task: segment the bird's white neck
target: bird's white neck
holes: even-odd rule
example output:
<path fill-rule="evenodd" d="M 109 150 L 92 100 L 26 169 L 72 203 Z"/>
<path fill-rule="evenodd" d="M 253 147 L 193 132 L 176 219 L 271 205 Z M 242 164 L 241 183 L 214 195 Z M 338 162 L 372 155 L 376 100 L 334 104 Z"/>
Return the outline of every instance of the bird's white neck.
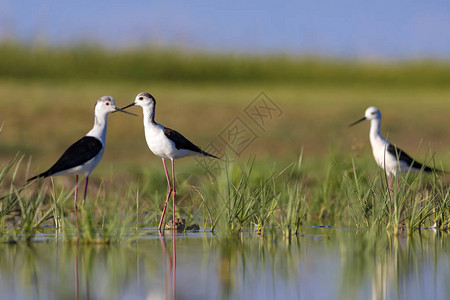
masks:
<path fill-rule="evenodd" d="M 387 143 L 387 142 L 381 135 L 381 129 L 380 131 L 381 123 L 381 119 L 373 119 L 371 120 L 370 133 L 370 139 L 372 146 L 381 143 Z"/>
<path fill-rule="evenodd" d="M 156 125 L 155 120 L 154 122 L 155 112 L 155 106 L 153 105 L 149 106 L 143 106 L 143 112 L 144 117 L 143 119 L 145 128 L 146 127 Z"/>
<path fill-rule="evenodd" d="M 92 136 L 98 138 L 105 145 L 107 126 L 107 119 L 108 113 L 103 113 L 105 114 L 96 114 L 95 116 L 95 120 L 93 128 L 87 133 L 87 136 Z"/>

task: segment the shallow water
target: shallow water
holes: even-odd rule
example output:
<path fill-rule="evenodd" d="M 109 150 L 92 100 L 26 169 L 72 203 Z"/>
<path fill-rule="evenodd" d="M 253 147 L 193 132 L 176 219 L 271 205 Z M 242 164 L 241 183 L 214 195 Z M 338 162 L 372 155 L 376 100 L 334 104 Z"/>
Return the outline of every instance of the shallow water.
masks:
<path fill-rule="evenodd" d="M 0 244 L 0 281 L 1 299 L 169 299 L 175 298 L 180 299 L 438 299 L 450 299 L 450 249 L 448 243 L 448 235 L 427 230 L 404 236 L 394 237 L 385 232 L 381 232 L 310 227 L 303 228 L 302 235 L 289 240 L 279 236 L 258 237 L 245 234 L 233 240 L 227 240 L 200 232 L 176 235 L 175 241 L 171 232 L 162 239 L 151 230 L 136 242 L 110 245 L 82 245 L 63 243 L 48 235 L 38 236 L 33 243 Z"/>

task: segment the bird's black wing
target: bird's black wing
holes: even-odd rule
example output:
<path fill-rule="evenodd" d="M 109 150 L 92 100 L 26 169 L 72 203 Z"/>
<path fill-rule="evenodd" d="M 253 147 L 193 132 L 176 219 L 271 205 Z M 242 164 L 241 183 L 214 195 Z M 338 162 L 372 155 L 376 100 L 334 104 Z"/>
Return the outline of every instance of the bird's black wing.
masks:
<path fill-rule="evenodd" d="M 432 172 L 434 169 L 430 167 L 424 165 L 418 162 L 413 159 L 405 152 L 399 148 L 391 144 L 389 144 L 388 148 L 387 146 L 387 151 L 391 154 L 395 156 L 399 161 L 403 161 L 410 167 L 417 169 L 422 170 L 425 172 Z"/>
<path fill-rule="evenodd" d="M 99 139 L 89 136 L 85 136 L 73 144 L 66 150 L 55 164 L 48 170 L 27 180 L 30 181 L 40 177 L 47 177 L 59 172 L 70 169 L 83 164 L 95 157 L 101 150 L 103 146 Z"/>
<path fill-rule="evenodd" d="M 172 129 L 165 127 L 164 127 L 163 131 L 166 136 L 173 142 L 174 142 L 176 148 L 180 150 L 181 149 L 189 150 L 192 151 L 203 154 L 203 155 L 212 157 L 217 158 L 219 158 L 202 150 L 197 146 L 191 142 L 181 134 L 178 132 Z"/>

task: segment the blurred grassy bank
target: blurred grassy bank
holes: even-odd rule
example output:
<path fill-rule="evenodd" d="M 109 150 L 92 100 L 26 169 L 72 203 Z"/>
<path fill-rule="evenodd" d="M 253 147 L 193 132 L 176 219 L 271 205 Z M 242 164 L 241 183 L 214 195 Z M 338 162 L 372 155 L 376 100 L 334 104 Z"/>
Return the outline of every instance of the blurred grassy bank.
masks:
<path fill-rule="evenodd" d="M 393 62 L 341 60 L 313 57 L 298 57 L 279 54 L 262 56 L 200 53 L 169 49 L 145 48 L 118 50 L 108 50 L 99 46 L 85 45 L 66 47 L 51 47 L 43 45 L 23 45 L 12 42 L 7 43 L 3 42 L 0 46 L 0 78 L 16 79 L 78 80 L 145 82 L 150 80 L 213 83 L 223 82 L 230 83 L 252 82 L 341 85 L 409 86 L 410 88 L 427 86 L 438 87 L 448 87 L 450 82 L 450 62 L 426 60 Z"/>
<path fill-rule="evenodd" d="M 376 104 L 383 112 L 382 132 L 412 155 L 422 159 L 431 151 L 438 160 L 448 160 L 450 145 L 448 134 L 450 103 L 450 89 L 423 89 L 412 91 L 403 88 L 391 89 L 331 87 L 310 87 L 276 84 L 269 85 L 189 84 L 177 84 L 170 82 L 132 83 L 111 83 L 81 82 L 72 83 L 0 81 L 1 121 L 4 125 L 1 134 L 0 157 L 8 159 L 18 151 L 35 157 L 32 168 L 44 169 L 69 145 L 89 131 L 93 123 L 93 108 L 96 101 L 101 95 L 113 95 L 119 107 L 131 103 L 139 91 L 150 91 L 158 100 L 156 120 L 169 127 L 177 129 L 200 146 L 205 147 L 212 141 L 217 140 L 232 121 L 240 117 L 258 137 L 239 156 L 233 155 L 238 159 L 254 155 L 264 158 L 295 161 L 303 148 L 306 158 L 313 156 L 318 157 L 328 154 L 330 149 L 345 153 L 350 157 L 352 152 L 370 154 L 368 135 L 369 124 L 365 123 L 353 128 L 347 128 L 348 124 L 361 117 L 368 106 Z M 99 167 L 121 164 L 141 166 L 155 161 L 159 167 L 160 162 L 148 149 L 144 139 L 141 108 L 131 108 L 139 117 L 120 114 L 109 115 L 107 145 L 104 160 Z M 283 111 L 281 116 L 268 121 L 264 129 L 259 128 L 244 112 L 245 107 L 253 101 L 263 90 Z"/>

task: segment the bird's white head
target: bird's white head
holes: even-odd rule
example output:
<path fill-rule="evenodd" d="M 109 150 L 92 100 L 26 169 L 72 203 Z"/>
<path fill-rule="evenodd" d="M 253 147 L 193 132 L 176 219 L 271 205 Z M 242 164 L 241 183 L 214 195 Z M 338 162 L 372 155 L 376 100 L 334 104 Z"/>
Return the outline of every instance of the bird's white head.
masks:
<path fill-rule="evenodd" d="M 372 106 L 372 107 L 367 108 L 365 112 L 365 116 L 362 118 L 350 124 L 349 127 L 353 126 L 365 120 L 370 120 L 368 121 L 375 120 L 381 120 L 381 113 L 379 109 L 375 107 Z"/>
<path fill-rule="evenodd" d="M 156 102 L 155 98 L 149 93 L 145 92 L 140 92 L 136 97 L 134 102 L 122 108 L 122 110 L 123 110 L 130 107 L 135 105 L 143 107 L 144 109 L 146 108 L 150 108 L 149 112 L 150 110 L 154 115 L 154 109 Z"/>
<path fill-rule="evenodd" d="M 379 109 L 375 107 L 372 106 L 372 107 L 367 108 L 365 112 L 365 119 L 370 120 L 377 119 L 381 119 L 381 113 Z"/>
<path fill-rule="evenodd" d="M 149 106 L 154 106 L 156 103 L 156 101 L 154 97 L 150 94 L 146 92 L 141 92 L 136 96 L 134 104 L 142 107 Z"/>
<path fill-rule="evenodd" d="M 116 107 L 114 98 L 110 96 L 102 96 L 102 97 L 98 99 L 96 104 L 95 107 L 95 111 L 96 113 L 100 113 L 107 114 L 111 112 L 116 111 Z"/>

